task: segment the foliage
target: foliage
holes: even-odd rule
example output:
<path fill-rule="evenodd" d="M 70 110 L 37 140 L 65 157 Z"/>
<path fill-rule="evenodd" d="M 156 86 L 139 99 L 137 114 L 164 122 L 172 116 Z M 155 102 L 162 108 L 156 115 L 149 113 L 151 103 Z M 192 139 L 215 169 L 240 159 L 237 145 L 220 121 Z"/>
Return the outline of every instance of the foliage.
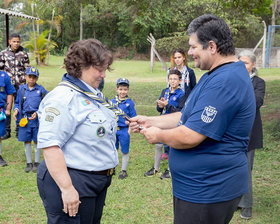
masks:
<path fill-rule="evenodd" d="M 83 7 L 83 38 L 95 38 L 100 40 L 113 50 L 119 47 L 127 47 L 133 51 L 132 53 L 139 52 L 147 53 L 150 43 L 146 40 L 149 33 L 152 33 L 156 39 L 166 38 L 170 38 L 174 37 L 176 44 L 181 41 L 184 42 L 184 38 L 179 41 L 177 33 L 185 32 L 190 22 L 195 18 L 203 14 L 210 13 L 215 14 L 226 20 L 232 31 L 234 38 L 236 47 L 254 47 L 263 35 L 263 29 L 262 20 L 270 24 L 272 10 L 271 5 L 276 0 L 199 0 L 201 1 L 193 0 L 184 1 L 174 0 L 146 0 L 140 1 L 128 0 L 40 0 L 12 0 L 9 5 L 10 9 L 16 8 L 27 14 L 31 14 L 30 9 L 30 2 L 35 2 L 35 15 L 45 22 L 39 28 L 45 30 L 51 28 L 49 23 L 51 16 L 52 10 L 55 9 L 55 20 L 51 25 L 56 27 L 55 34 L 51 37 L 58 45 L 56 52 L 63 54 L 65 49 L 73 42 L 79 39 L 80 4 L 82 3 Z M 23 27 L 21 31 L 24 36 L 31 30 L 31 25 Z M 16 7 L 20 1 L 22 3 L 21 7 Z M 278 12 L 276 21 L 280 21 Z M 11 24 L 11 27 L 21 26 Z"/>
<path fill-rule="evenodd" d="M 189 47 L 188 42 L 189 38 L 186 33 L 187 32 L 175 32 L 177 33 L 172 33 L 172 36 L 159 39 L 156 41 L 156 45 L 155 47 L 161 55 L 165 55 L 165 56 L 169 57 L 174 50 L 180 48 L 185 50 L 185 52 L 187 52 Z"/>
<path fill-rule="evenodd" d="M 48 49 L 47 50 L 47 45 L 48 41 L 46 37 L 48 35 L 49 31 L 48 30 L 44 30 L 39 36 L 37 32 L 36 34 L 36 38 L 37 52 L 35 52 L 34 45 L 34 37 L 32 32 L 30 35 L 30 40 L 22 43 L 23 47 L 25 47 L 29 49 L 34 54 L 39 54 L 40 63 L 45 64 L 45 60 L 49 51 L 50 51 L 56 47 L 57 47 L 57 45 L 54 41 L 50 41 Z"/>

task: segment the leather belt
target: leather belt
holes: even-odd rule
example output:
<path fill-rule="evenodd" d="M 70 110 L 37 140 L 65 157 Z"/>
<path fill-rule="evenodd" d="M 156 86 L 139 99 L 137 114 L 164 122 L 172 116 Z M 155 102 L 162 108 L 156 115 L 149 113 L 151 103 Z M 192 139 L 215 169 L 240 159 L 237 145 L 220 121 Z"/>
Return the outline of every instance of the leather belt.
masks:
<path fill-rule="evenodd" d="M 88 172 L 99 175 L 103 175 L 110 176 L 115 174 L 115 168 L 113 168 L 109 169 L 100 171 L 86 171 Z"/>
<path fill-rule="evenodd" d="M 77 171 L 89 173 L 99 175 L 111 176 L 115 174 L 115 168 L 107 169 L 108 170 L 96 171 L 91 171 L 81 170 L 67 167 L 69 168 L 67 169 L 77 170 Z"/>

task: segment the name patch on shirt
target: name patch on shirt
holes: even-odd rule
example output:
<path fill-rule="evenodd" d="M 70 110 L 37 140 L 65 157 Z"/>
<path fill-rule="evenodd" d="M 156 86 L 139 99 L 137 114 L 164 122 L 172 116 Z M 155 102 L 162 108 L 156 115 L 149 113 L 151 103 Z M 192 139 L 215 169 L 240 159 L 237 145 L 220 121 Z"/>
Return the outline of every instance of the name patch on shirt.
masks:
<path fill-rule="evenodd" d="M 218 112 L 215 107 L 209 106 L 207 107 L 205 107 L 201 115 L 201 117 L 202 121 L 206 123 L 210 123 L 214 120 L 217 113 Z"/>

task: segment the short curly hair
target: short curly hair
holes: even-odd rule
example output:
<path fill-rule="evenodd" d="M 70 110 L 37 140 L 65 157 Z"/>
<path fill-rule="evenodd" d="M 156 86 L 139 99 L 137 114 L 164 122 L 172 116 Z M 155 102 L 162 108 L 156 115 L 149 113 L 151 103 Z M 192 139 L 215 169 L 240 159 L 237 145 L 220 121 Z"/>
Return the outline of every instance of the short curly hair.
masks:
<path fill-rule="evenodd" d="M 111 51 L 104 45 L 99 41 L 95 39 L 88 39 L 84 40 L 81 40 L 71 44 L 67 52 L 64 62 L 67 71 L 71 76 L 76 78 L 80 78 L 82 74 L 82 69 L 87 69 L 91 67 L 91 66 L 96 67 L 96 66 L 100 67 L 107 66 L 107 69 L 110 69 L 110 65 L 111 65 L 113 61 L 113 57 Z"/>

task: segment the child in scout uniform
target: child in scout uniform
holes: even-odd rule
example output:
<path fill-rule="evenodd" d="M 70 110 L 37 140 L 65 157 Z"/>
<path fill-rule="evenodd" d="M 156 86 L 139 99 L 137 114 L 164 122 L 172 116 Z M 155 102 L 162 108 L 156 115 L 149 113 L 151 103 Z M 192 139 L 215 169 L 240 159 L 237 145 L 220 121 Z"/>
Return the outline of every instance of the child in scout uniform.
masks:
<path fill-rule="evenodd" d="M 170 70 L 168 75 L 168 79 L 169 87 L 162 90 L 161 94 L 158 100 L 157 101 L 157 111 L 161 113 L 161 115 L 163 115 L 179 111 L 181 110 L 184 104 L 184 102 L 186 98 L 182 97 L 184 96 L 184 91 L 180 88 L 180 84 L 182 77 L 182 73 L 178 70 Z M 169 146 L 159 143 L 155 145 L 155 156 L 154 167 L 145 173 L 144 172 L 144 176 L 149 177 L 154 175 L 160 172 L 159 165 L 160 167 L 160 162 L 162 154 L 162 150 L 163 146 L 169 149 Z M 169 169 L 168 169 L 161 175 L 160 179 L 166 178 L 170 178 Z"/>
<path fill-rule="evenodd" d="M 33 67 L 28 67 L 26 70 L 25 78 L 28 84 L 21 85 L 17 93 L 17 97 L 15 101 L 13 118 L 19 123 L 19 129 L 18 140 L 24 142 L 24 145 L 27 162 L 25 172 L 31 172 L 29 171 L 37 172 L 37 169 L 40 163 L 40 149 L 37 148 L 37 137 L 39 125 L 37 113 L 40 103 L 43 98 L 47 93 L 44 87 L 36 83 L 39 76 L 39 72 L 37 68 Z M 34 164 L 32 163 L 31 148 L 31 141 L 35 142 L 34 143 L 35 155 L 35 160 Z"/>
<path fill-rule="evenodd" d="M 117 150 L 118 149 L 120 144 L 121 148 L 122 156 L 122 170 L 121 170 L 118 178 L 123 179 L 127 177 L 127 171 L 126 171 L 129 159 L 129 153 L 130 135 L 130 131 L 128 126 L 125 122 L 125 121 L 124 117 L 120 116 L 119 115 L 118 126 L 116 145 Z M 117 81 L 117 97 L 116 95 L 114 99 L 110 100 L 116 105 L 130 117 L 132 117 L 136 116 L 135 104 L 134 104 L 133 100 L 128 97 L 129 87 L 129 79 L 119 78 Z"/>
<path fill-rule="evenodd" d="M 7 164 L 7 162 L 3 159 L 1 154 L 2 148 L 2 135 L 3 137 L 6 133 L 5 127 L 6 123 L 6 115 L 10 115 L 11 113 L 11 109 L 13 97 L 13 93 L 15 93 L 15 89 L 11 83 L 10 77 L 9 76 L 6 72 L 2 71 L 0 71 L 0 166 L 6 166 Z"/>

